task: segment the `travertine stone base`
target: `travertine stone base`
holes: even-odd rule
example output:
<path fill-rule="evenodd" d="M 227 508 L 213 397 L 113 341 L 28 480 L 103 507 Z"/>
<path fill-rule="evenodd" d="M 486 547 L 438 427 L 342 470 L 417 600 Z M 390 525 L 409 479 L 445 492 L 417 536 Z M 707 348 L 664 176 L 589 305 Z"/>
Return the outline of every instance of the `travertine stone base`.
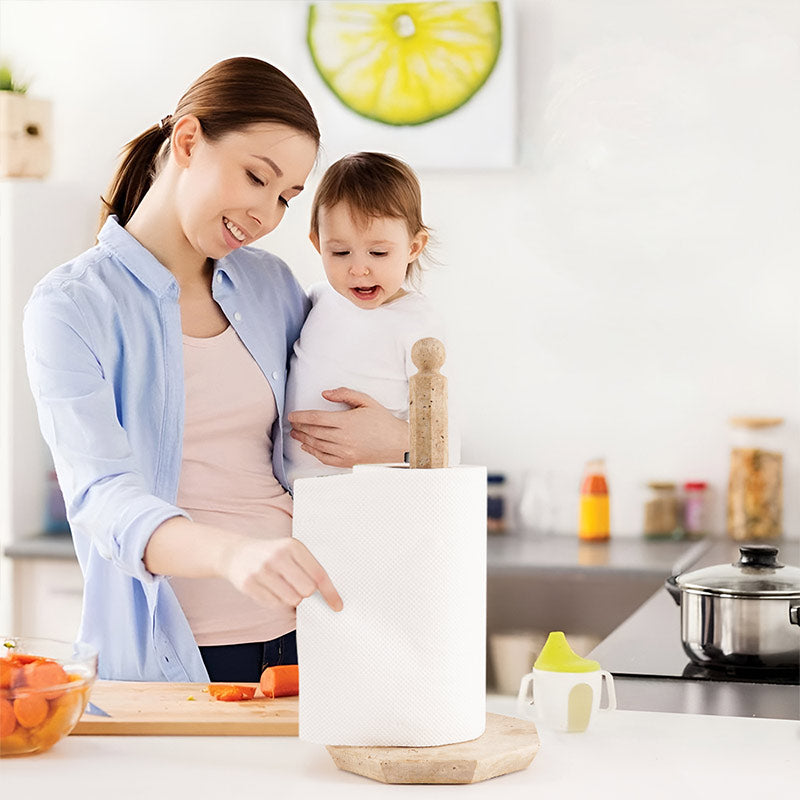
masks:
<path fill-rule="evenodd" d="M 453 784 L 474 783 L 526 768 L 531 763 L 539 748 L 539 737 L 534 723 L 510 717 L 488 713 L 485 734 L 471 741 L 442 746 L 414 748 L 406 747 L 368 747 L 330 746 L 326 747 L 337 767 L 384 783 L 401 784 Z"/>

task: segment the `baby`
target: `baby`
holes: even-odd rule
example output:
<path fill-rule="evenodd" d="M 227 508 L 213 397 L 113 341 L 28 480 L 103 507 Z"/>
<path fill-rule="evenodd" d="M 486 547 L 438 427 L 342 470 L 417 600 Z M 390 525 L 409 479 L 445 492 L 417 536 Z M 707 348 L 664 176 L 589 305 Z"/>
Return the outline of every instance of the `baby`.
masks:
<path fill-rule="evenodd" d="M 385 154 L 364 152 L 348 156 L 333 164 L 324 175 L 313 200 L 310 239 L 321 256 L 327 280 L 309 288 L 312 307 L 294 347 L 287 384 L 286 411 L 313 409 L 342 410 L 350 407 L 323 399 L 322 391 L 344 386 L 370 395 L 397 417 L 408 421 L 408 378 L 417 371 L 409 355 L 416 340 L 433 336 L 445 342 L 443 325 L 427 299 L 412 287 L 420 282 L 419 258 L 430 238 L 421 216 L 421 196 L 418 180 L 408 164 Z M 348 470 L 325 465 L 288 437 L 285 452 L 290 484 L 297 478 L 333 474 Z M 457 445 L 451 445 L 451 463 L 456 463 Z"/>

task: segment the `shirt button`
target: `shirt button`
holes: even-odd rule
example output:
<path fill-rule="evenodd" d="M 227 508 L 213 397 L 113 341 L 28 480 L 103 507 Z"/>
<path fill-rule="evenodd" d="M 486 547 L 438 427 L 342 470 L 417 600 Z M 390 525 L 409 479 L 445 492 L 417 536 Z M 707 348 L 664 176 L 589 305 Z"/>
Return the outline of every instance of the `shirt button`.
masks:
<path fill-rule="evenodd" d="M 280 373 L 277 371 L 273 371 L 272 374 L 273 379 L 277 380 L 280 376 Z"/>
<path fill-rule="evenodd" d="M 221 273 L 218 273 L 216 277 L 216 282 L 219 284 L 221 284 L 223 279 Z"/>
<path fill-rule="evenodd" d="M 242 318 L 240 313 L 239 312 L 235 312 L 234 315 L 234 319 L 237 321 L 241 321 Z"/>

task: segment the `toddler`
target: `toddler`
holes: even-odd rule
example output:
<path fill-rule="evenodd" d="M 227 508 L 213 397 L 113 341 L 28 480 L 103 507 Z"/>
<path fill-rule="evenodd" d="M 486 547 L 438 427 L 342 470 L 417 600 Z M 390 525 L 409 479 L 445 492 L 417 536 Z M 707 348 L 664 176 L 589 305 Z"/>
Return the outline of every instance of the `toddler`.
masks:
<path fill-rule="evenodd" d="M 344 157 L 326 170 L 313 201 L 309 238 L 321 256 L 327 280 L 308 288 L 312 306 L 292 353 L 287 385 L 286 412 L 311 409 L 342 410 L 349 406 L 323 399 L 322 391 L 344 386 L 370 395 L 399 418 L 408 420 L 408 378 L 417 371 L 410 357 L 414 342 L 425 337 L 436 337 L 446 345 L 442 323 L 423 294 L 413 288 L 420 280 L 419 258 L 428 243 L 429 233 L 422 220 L 420 188 L 414 172 L 404 162 L 385 154 L 364 152 Z M 285 452 L 288 479 L 333 474 L 348 470 L 326 465 L 302 449 L 300 442 L 288 437 Z M 451 444 L 451 464 L 458 447 Z"/>

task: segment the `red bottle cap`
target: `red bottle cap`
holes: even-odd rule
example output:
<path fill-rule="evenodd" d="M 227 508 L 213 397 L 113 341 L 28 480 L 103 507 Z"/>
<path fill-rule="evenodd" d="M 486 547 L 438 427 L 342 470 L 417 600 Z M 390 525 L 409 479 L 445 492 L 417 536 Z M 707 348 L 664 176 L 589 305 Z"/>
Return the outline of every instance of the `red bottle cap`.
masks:
<path fill-rule="evenodd" d="M 703 481 L 698 481 L 694 482 L 686 482 L 683 487 L 687 490 L 705 490 L 707 487 L 707 483 Z"/>

